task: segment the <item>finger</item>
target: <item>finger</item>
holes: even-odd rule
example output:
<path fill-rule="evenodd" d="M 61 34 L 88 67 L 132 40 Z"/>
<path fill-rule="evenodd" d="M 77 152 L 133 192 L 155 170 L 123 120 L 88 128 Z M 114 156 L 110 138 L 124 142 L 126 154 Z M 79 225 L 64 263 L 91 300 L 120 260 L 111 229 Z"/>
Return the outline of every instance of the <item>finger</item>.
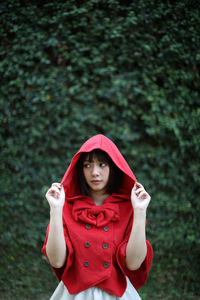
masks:
<path fill-rule="evenodd" d="M 140 193 L 138 197 L 140 199 L 147 199 L 149 195 L 147 194 L 149 193 L 147 193 L 144 191 Z"/>
<path fill-rule="evenodd" d="M 133 191 L 135 191 L 137 186 L 137 182 L 135 182 L 133 187 L 132 190 Z"/>
<path fill-rule="evenodd" d="M 53 186 L 50 190 L 53 192 L 55 192 L 59 194 L 60 194 L 60 190 L 57 186 Z"/>
<path fill-rule="evenodd" d="M 138 182 L 136 182 L 136 186 L 137 190 L 139 188 L 144 188 L 142 184 Z"/>
<path fill-rule="evenodd" d="M 61 196 L 65 198 L 65 193 L 63 185 L 61 187 Z"/>
<path fill-rule="evenodd" d="M 135 192 L 137 196 L 141 191 L 145 191 L 144 190 L 143 188 L 138 188 Z"/>
<path fill-rule="evenodd" d="M 54 183 L 53 182 L 52 187 L 55 186 L 59 188 L 60 189 L 61 188 L 61 184 L 59 183 Z"/>
<path fill-rule="evenodd" d="M 53 183 L 52 182 L 52 187 L 54 185 L 61 186 L 61 184 L 57 182 Z"/>
<path fill-rule="evenodd" d="M 52 188 L 50 188 L 51 189 L 48 189 L 47 193 L 46 191 L 46 196 L 52 193 Z"/>
<path fill-rule="evenodd" d="M 49 197 L 57 199 L 60 197 L 60 190 L 59 192 L 58 188 L 54 187 L 55 188 L 52 188 L 47 192 L 46 197 L 49 198 Z"/>

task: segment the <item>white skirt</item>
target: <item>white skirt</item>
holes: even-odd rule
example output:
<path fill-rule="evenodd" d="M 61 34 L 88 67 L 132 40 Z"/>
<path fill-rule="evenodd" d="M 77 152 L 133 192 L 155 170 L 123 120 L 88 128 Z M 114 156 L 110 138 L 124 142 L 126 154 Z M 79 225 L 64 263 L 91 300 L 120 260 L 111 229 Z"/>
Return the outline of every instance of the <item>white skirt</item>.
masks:
<path fill-rule="evenodd" d="M 61 280 L 60 282 L 50 299 L 51 300 L 102 300 L 120 300 L 118 299 L 125 300 L 141 300 L 141 299 L 135 288 L 132 285 L 127 277 L 126 276 L 127 282 L 127 287 L 125 292 L 122 297 L 118 297 L 103 290 L 95 286 L 74 295 L 69 294 L 69 293 L 66 287 L 63 283 Z"/>

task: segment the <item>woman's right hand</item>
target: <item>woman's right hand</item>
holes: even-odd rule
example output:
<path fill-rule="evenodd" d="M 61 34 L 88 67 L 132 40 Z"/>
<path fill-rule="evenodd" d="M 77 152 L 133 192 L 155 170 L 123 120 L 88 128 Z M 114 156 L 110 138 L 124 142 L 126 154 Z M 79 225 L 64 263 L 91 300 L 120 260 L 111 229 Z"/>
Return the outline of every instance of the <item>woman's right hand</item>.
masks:
<path fill-rule="evenodd" d="M 62 184 L 62 187 L 60 183 L 53 183 L 51 187 L 47 192 L 46 194 L 46 198 L 51 208 L 63 208 L 65 200 L 65 194 L 64 189 Z"/>

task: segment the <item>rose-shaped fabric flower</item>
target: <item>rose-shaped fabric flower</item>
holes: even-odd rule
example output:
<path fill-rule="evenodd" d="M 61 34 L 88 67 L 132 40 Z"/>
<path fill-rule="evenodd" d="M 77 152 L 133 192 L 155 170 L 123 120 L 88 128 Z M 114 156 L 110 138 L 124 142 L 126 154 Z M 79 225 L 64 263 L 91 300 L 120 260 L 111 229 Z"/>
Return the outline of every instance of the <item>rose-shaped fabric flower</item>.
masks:
<path fill-rule="evenodd" d="M 99 227 L 104 226 L 110 222 L 110 221 L 114 221 L 114 222 L 119 220 L 119 209 L 118 204 L 110 203 L 106 203 L 100 206 L 92 205 L 85 203 L 81 201 L 75 201 L 73 207 L 72 213 L 75 220 L 77 221 L 79 220 L 85 223 L 86 223 Z"/>

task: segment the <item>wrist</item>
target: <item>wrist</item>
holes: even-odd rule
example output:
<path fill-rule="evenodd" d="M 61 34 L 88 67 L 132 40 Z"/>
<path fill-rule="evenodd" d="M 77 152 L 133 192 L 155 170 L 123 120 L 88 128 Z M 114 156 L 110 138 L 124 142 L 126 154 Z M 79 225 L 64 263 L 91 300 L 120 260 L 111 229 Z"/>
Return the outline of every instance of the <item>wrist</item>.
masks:
<path fill-rule="evenodd" d="M 50 216 L 53 217 L 62 217 L 62 215 L 63 207 L 50 207 Z"/>
<path fill-rule="evenodd" d="M 137 217 L 142 218 L 146 218 L 146 209 L 138 208 L 140 207 L 135 207 L 134 210 L 134 218 Z"/>

